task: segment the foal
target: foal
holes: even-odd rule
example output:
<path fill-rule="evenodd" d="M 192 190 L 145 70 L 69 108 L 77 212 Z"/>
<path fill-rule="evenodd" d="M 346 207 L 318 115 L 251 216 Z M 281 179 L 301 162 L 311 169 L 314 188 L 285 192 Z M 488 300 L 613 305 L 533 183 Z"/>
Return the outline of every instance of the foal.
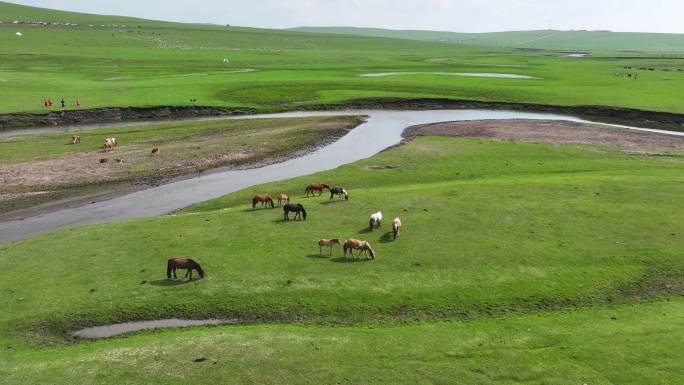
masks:
<path fill-rule="evenodd" d="M 176 270 L 181 269 L 187 270 L 185 276 L 192 280 L 192 271 L 196 269 L 200 277 L 200 278 L 204 278 L 204 272 L 200 265 L 195 261 L 191 259 L 182 258 L 178 257 L 174 257 L 169 259 L 167 263 L 167 278 L 170 279 L 172 274 L 174 279 L 177 279 Z"/>
<path fill-rule="evenodd" d="M 332 255 L 332 250 L 334 246 L 334 245 L 339 244 L 341 243 L 339 239 L 334 239 L 330 240 L 324 239 L 320 239 L 318 243 L 319 245 L 319 254 L 322 255 L 322 248 L 325 246 L 329 247 L 329 255 Z"/>
<path fill-rule="evenodd" d="M 278 206 L 282 206 L 283 203 L 290 203 L 290 199 L 289 196 L 283 193 L 280 193 L 277 199 L 278 201 Z"/>

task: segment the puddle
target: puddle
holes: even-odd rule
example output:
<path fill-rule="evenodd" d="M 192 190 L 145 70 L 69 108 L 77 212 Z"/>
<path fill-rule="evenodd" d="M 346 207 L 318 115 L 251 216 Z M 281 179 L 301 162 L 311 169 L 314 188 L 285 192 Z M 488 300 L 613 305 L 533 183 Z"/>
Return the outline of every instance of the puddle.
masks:
<path fill-rule="evenodd" d="M 128 333 L 144 330 L 148 330 L 164 328 L 178 328 L 198 326 L 237 324 L 239 320 L 221 320 L 217 319 L 199 320 L 167 319 L 161 320 L 133 322 L 93 327 L 87 328 L 71 333 L 72 336 L 85 339 L 95 339 L 106 338 Z"/>
<path fill-rule="evenodd" d="M 359 75 L 361 77 L 387 77 L 392 76 L 415 75 L 427 75 L 448 76 L 471 77 L 496 78 L 519 79 L 540 79 L 540 78 L 529 76 L 516 74 L 496 73 L 463 73 L 441 72 L 386 72 L 384 73 L 371 73 Z"/>
<path fill-rule="evenodd" d="M 573 58 L 584 58 L 588 56 L 588 54 L 582 53 L 572 53 L 574 54 L 570 54 L 566 55 L 566 57 Z"/>

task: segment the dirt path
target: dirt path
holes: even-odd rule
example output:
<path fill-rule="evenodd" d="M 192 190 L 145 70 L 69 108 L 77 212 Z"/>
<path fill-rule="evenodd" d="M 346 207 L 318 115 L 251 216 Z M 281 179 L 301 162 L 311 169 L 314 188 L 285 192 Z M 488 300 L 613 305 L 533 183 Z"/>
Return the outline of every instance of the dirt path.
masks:
<path fill-rule="evenodd" d="M 592 145 L 604 145 L 616 147 L 628 152 L 643 153 L 651 153 L 655 151 L 672 150 L 684 150 L 684 137 L 680 137 L 653 133 L 636 131 L 603 125 L 551 120 L 524 120 L 487 120 L 452 122 L 437 123 L 410 127 L 404 131 L 403 136 L 406 140 L 411 140 L 418 136 L 451 136 L 540 143 Z"/>

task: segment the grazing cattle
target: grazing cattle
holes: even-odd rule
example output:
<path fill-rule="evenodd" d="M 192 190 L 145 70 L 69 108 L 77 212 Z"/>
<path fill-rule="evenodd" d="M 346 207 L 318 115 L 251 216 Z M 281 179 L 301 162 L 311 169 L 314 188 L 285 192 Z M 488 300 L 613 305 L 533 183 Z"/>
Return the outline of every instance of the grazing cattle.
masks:
<path fill-rule="evenodd" d="M 310 194 L 315 196 L 315 192 L 318 191 L 318 196 L 322 195 L 323 190 L 326 189 L 330 189 L 329 185 L 322 183 L 313 183 L 308 186 L 307 187 L 305 191 L 307 198 Z"/>
<path fill-rule="evenodd" d="M 375 252 L 367 241 L 352 239 L 346 241 L 343 247 L 344 252 L 344 256 L 346 257 L 348 250 L 353 258 L 360 258 L 360 251 L 358 257 L 353 255 L 353 250 L 359 250 L 364 252 L 369 259 L 375 259 Z"/>
<path fill-rule="evenodd" d="M 109 151 L 113 151 L 114 149 L 114 144 L 111 139 L 107 139 L 104 144 L 103 147 L 105 152 Z"/>
<path fill-rule="evenodd" d="M 399 237 L 400 231 L 402 224 L 400 218 L 395 218 L 393 222 L 393 239 L 395 239 L 395 240 Z"/>
<path fill-rule="evenodd" d="M 73 144 L 76 144 L 81 142 L 81 137 L 78 135 L 74 135 L 76 136 L 72 136 L 71 139 Z"/>
<path fill-rule="evenodd" d="M 319 254 L 322 255 L 322 248 L 325 246 L 329 247 L 329 255 L 332 255 L 332 250 L 334 246 L 334 245 L 339 244 L 341 243 L 339 239 L 334 239 L 330 240 L 324 239 L 320 239 L 318 243 L 319 245 Z"/>
<path fill-rule="evenodd" d="M 98 161 L 101 163 L 106 163 L 108 162 L 108 158 L 102 158 Z"/>
<path fill-rule="evenodd" d="M 116 163 L 124 163 L 126 162 L 125 159 L 121 158 L 115 158 Z"/>
<path fill-rule="evenodd" d="M 278 204 L 279 208 L 284 203 L 290 203 L 290 199 L 289 196 L 283 193 L 280 193 L 277 199 L 278 200 Z"/>
<path fill-rule="evenodd" d="M 265 205 L 270 205 L 271 209 L 275 207 L 273 199 L 270 195 L 266 194 L 258 194 L 253 197 L 252 202 L 253 210 L 255 209 L 257 204 L 261 203 L 262 208 Z"/>
<path fill-rule="evenodd" d="M 330 195 L 330 200 L 332 200 L 336 194 L 339 197 L 344 197 L 346 201 L 347 200 L 349 199 L 349 195 L 345 189 L 336 187 L 337 188 L 334 188 L 330 189 L 331 197 Z"/>
<path fill-rule="evenodd" d="M 167 278 L 171 279 L 172 274 L 174 279 L 177 279 L 176 270 L 179 269 L 187 270 L 185 276 L 192 280 L 192 274 L 193 270 L 197 270 L 198 275 L 199 274 L 200 278 L 204 278 L 205 273 L 199 264 L 195 260 L 183 258 L 175 257 L 168 260 L 167 265 Z"/>
<path fill-rule="evenodd" d="M 284 216 L 284 220 L 288 221 L 289 219 L 289 213 L 291 212 L 295 212 L 296 214 L 294 218 L 296 221 L 299 217 L 303 220 L 307 220 L 307 213 L 304 207 L 300 204 L 288 204 L 283 206 Z"/>
<path fill-rule="evenodd" d="M 160 153 L 160 149 L 158 148 L 154 148 L 153 150 L 152 148 L 151 155 L 159 155 Z"/>
<path fill-rule="evenodd" d="M 371 215 L 369 225 L 369 230 L 373 232 L 374 226 L 377 226 L 377 228 L 380 228 L 382 220 L 383 217 L 381 212 L 379 210 L 378 212 Z"/>

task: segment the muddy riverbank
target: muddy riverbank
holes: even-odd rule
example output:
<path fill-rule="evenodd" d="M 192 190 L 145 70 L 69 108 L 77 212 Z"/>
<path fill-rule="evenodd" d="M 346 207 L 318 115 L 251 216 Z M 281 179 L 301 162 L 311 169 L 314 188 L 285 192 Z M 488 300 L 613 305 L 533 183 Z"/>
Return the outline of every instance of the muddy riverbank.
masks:
<path fill-rule="evenodd" d="M 684 132 L 684 114 L 605 106 L 561 106 L 530 103 L 462 100 L 456 99 L 421 99 L 374 98 L 355 100 L 339 104 L 314 104 L 306 106 L 297 106 L 298 110 L 313 111 L 354 110 L 446 110 L 477 109 L 500 110 L 570 115 L 589 120 L 606 123 Z M 234 116 L 283 111 L 258 110 L 251 108 L 229 108 L 205 106 L 161 106 L 157 107 L 118 107 L 76 110 L 54 111 L 47 113 L 16 113 L 0 114 L 0 131 L 21 128 L 101 123 L 142 121 L 149 120 L 173 120 L 209 117 Z"/>

